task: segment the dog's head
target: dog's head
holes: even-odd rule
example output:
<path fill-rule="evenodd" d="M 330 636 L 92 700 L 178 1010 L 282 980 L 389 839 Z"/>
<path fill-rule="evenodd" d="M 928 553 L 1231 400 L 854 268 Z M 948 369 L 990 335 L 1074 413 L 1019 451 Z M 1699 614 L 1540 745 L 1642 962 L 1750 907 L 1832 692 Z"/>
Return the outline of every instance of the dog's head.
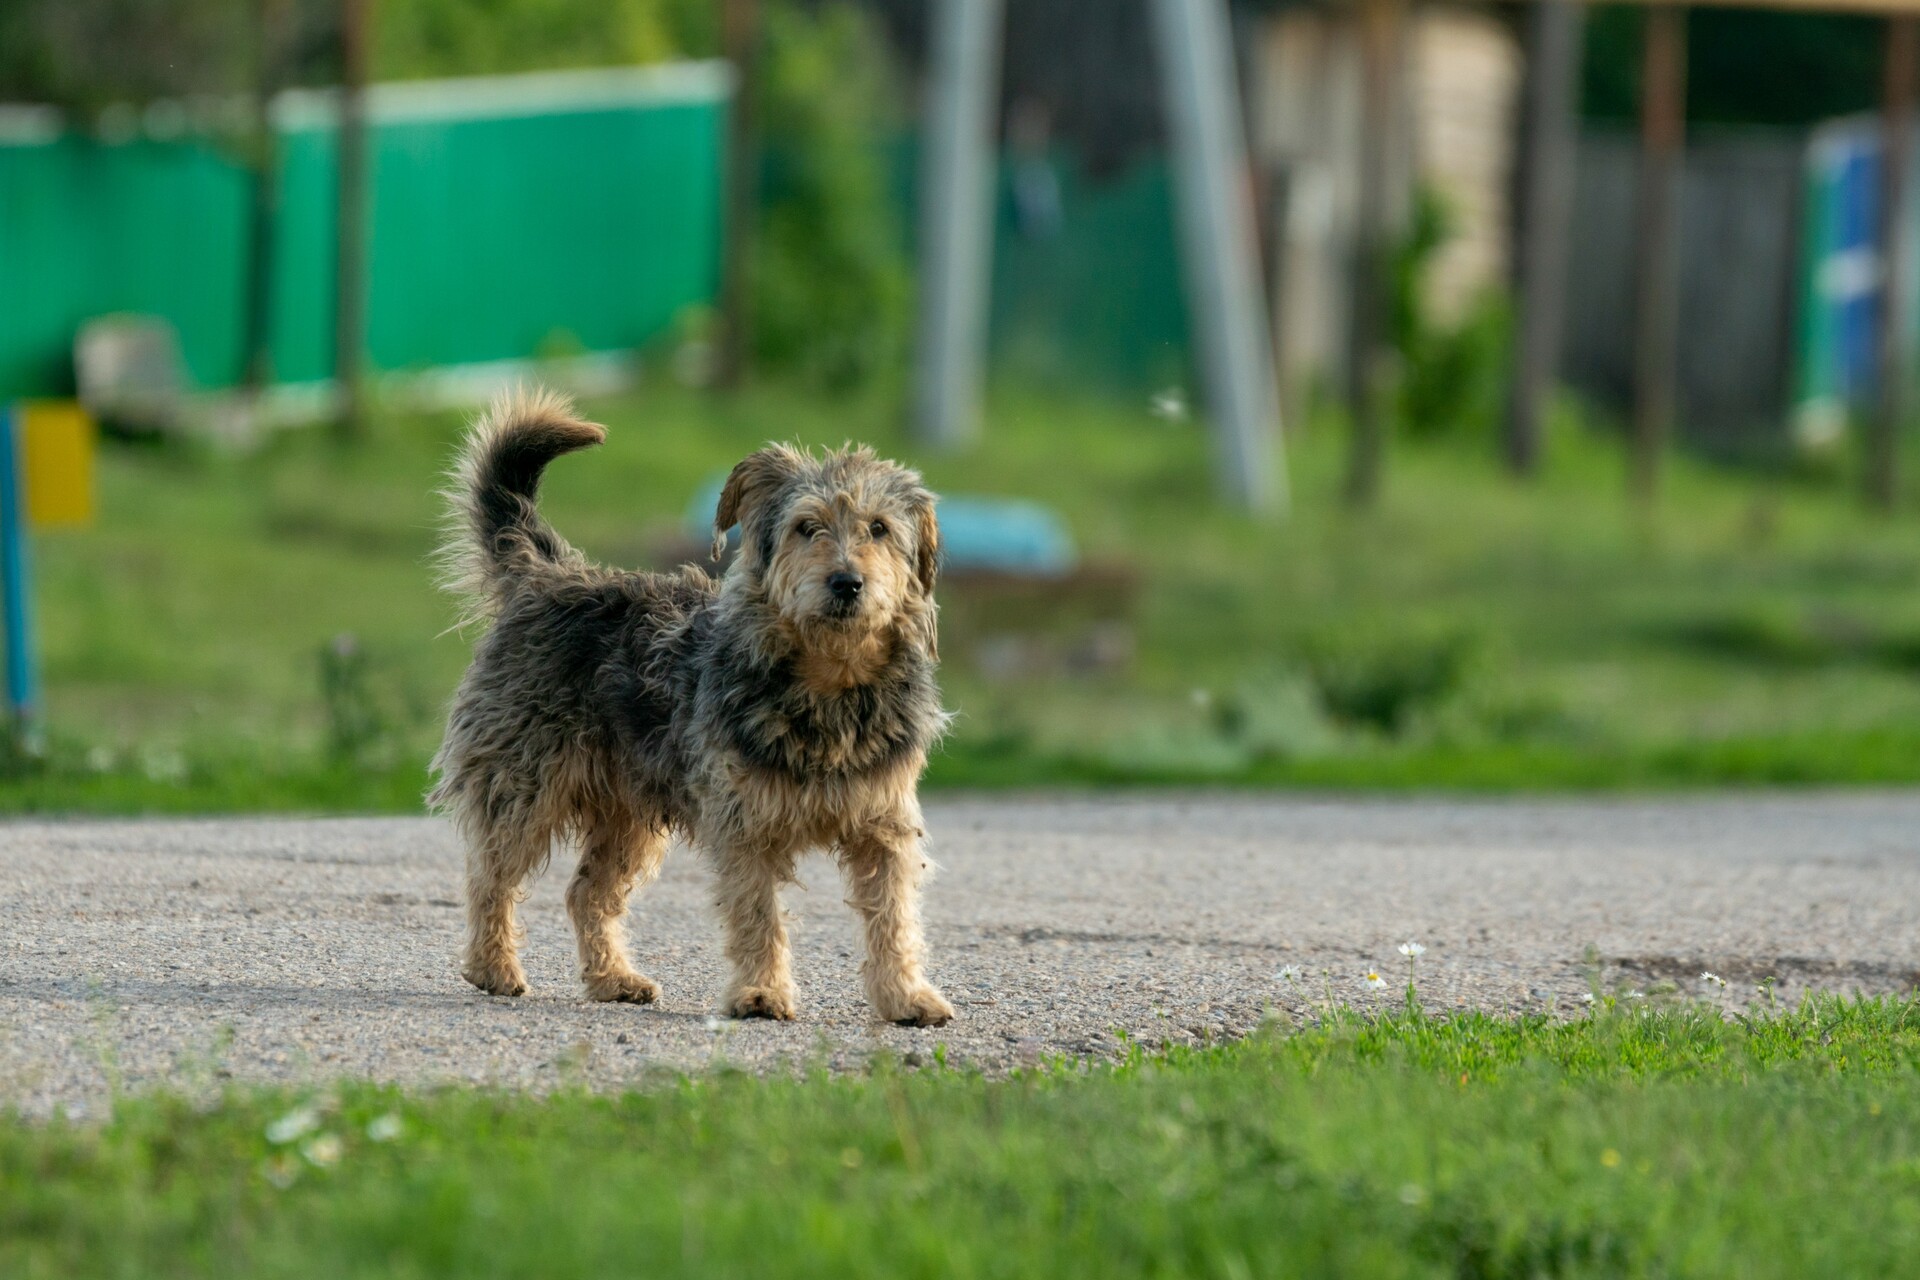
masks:
<path fill-rule="evenodd" d="M 729 573 L 747 576 L 788 627 L 801 636 L 852 636 L 904 628 L 934 656 L 934 589 L 940 545 L 933 498 L 916 472 L 877 457 L 867 448 L 846 448 L 817 456 L 778 444 L 752 454 L 736 466 L 724 486 L 715 518 L 716 554 L 728 529 L 738 523 L 742 534 L 739 556 Z"/>

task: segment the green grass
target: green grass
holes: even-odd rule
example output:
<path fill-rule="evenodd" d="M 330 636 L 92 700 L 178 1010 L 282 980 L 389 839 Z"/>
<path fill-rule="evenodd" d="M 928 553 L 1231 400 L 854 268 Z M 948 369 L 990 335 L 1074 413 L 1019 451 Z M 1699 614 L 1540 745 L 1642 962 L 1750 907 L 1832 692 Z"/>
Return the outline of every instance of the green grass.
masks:
<path fill-rule="evenodd" d="M 645 564 L 677 530 L 692 491 L 764 439 L 862 440 L 922 465 L 938 489 L 1037 497 L 1062 511 L 1087 556 L 1137 570 L 1136 659 L 1122 672 L 989 678 L 956 596 L 944 678 L 960 720 L 932 785 L 1184 783 L 1497 789 L 1920 780 L 1920 520 L 1865 514 L 1840 476 L 1741 473 L 1677 460 L 1659 509 L 1639 513 L 1624 499 L 1618 448 L 1566 420 L 1556 426 L 1544 476 L 1528 486 L 1505 479 L 1482 442 L 1399 441 L 1379 510 L 1357 515 L 1339 503 L 1341 433 L 1317 422 L 1292 442 L 1297 511 L 1286 522 L 1247 519 L 1211 500 L 1209 448 L 1198 425 L 1162 423 L 1141 404 L 1003 393 L 993 404 L 983 445 L 960 457 L 927 456 L 903 436 L 890 402 L 813 400 L 776 385 L 724 400 L 665 387 L 586 406 L 613 428 L 607 447 L 555 466 L 545 504 L 558 526 L 592 553 L 621 564 Z M 437 480 L 460 429 L 456 415 L 391 415 L 363 449 L 342 452 L 316 433 L 284 437 L 257 455 L 118 447 L 105 453 L 99 526 L 37 541 L 52 757 L 0 781 L 0 810 L 410 809 L 443 705 L 470 651 L 428 583 Z M 359 652 L 345 695 L 322 697 L 321 651 L 345 633 Z"/>
<path fill-rule="evenodd" d="M 226 1275 L 284 1276 L 867 1275 L 1036 1276 L 1817 1276 L 1905 1274 L 1920 1243 L 1920 1002 L 1815 1000 L 1791 1012 L 1729 1019 L 1705 1006 L 1603 1007 L 1584 1019 L 1330 1015 L 1321 1024 L 1211 1050 L 1140 1053 L 1114 1068 L 1063 1063 L 1005 1081 L 881 1062 L 866 1076 L 768 1081 L 721 1072 L 608 1098 L 568 1090 L 546 1099 L 466 1090 L 414 1093 L 356 1085 L 302 1094 L 235 1091 L 218 1100 L 123 1098 L 103 1124 L 0 1120 L 0 1272 L 11 1277 Z M 268 1128 L 304 1111 L 306 1132 L 276 1144 Z M 398 1135 L 375 1141 L 368 1126 L 398 1116 Z"/>

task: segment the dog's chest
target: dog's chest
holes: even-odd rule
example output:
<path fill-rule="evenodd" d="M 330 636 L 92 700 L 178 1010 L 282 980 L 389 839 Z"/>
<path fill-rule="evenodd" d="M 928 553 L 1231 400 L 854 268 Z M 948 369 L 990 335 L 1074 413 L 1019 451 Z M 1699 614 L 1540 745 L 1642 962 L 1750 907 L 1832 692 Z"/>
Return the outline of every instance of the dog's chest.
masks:
<path fill-rule="evenodd" d="M 775 771 L 799 781 L 826 776 L 841 776 L 893 766 L 927 746 L 938 723 L 937 695 L 929 687 L 911 679 L 890 679 L 825 695 L 777 678 L 768 680 L 760 697 L 742 700 L 731 709 L 726 737 L 750 765 Z"/>

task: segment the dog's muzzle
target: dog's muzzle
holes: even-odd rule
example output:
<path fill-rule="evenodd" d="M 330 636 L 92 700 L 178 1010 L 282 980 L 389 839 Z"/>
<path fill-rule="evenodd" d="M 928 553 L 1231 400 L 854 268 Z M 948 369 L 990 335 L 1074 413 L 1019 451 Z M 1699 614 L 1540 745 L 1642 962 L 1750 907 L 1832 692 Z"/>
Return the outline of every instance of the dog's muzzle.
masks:
<path fill-rule="evenodd" d="M 833 603 L 833 612 L 839 616 L 848 616 L 858 608 L 864 584 L 863 578 L 859 574 L 845 571 L 837 571 L 827 578 L 826 585 Z"/>

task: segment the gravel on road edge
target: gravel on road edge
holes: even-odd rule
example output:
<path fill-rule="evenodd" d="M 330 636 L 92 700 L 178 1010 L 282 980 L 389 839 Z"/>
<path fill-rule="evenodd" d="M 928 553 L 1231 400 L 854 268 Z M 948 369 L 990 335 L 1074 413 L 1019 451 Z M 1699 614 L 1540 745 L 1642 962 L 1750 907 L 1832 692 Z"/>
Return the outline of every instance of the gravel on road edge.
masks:
<path fill-rule="evenodd" d="M 655 1007 L 594 1005 L 581 998 L 563 904 L 564 849 L 524 909 L 531 994 L 516 1001 L 482 996 L 458 979 L 460 855 L 448 826 L 430 818 L 17 823 L 0 827 L 0 1102 L 30 1114 L 98 1106 L 119 1088 L 213 1088 L 229 1081 L 299 1084 L 341 1077 L 545 1088 L 566 1081 L 613 1089 L 662 1070 L 864 1065 L 878 1050 L 1002 1070 L 1053 1054 L 1111 1056 L 1129 1040 L 1191 1042 L 1243 1035 L 1271 1013 L 1307 1017 L 1328 998 L 1366 1008 L 1400 1001 L 1407 969 L 1396 944 L 1421 941 L 1418 995 L 1430 1009 L 1577 1010 L 1595 979 L 1628 988 L 1709 996 L 1697 977 L 1709 968 L 1734 984 L 1720 999 L 1738 1005 L 1770 978 L 1787 1000 L 1806 990 L 1911 991 L 1920 974 L 1920 793 L 1746 794 L 1650 800 L 1366 800 L 1215 794 L 937 799 L 927 809 L 940 874 L 927 891 L 931 971 L 959 1009 L 949 1027 L 915 1031 L 873 1024 L 859 990 L 857 936 L 830 861 L 811 860 L 788 898 L 803 1009 L 794 1024 L 730 1023 L 711 1016 L 724 965 L 700 859 L 681 848 L 630 915 L 636 964 L 665 988 Z M 1388 982 L 1377 992 L 1360 980 L 1376 966 Z"/>

